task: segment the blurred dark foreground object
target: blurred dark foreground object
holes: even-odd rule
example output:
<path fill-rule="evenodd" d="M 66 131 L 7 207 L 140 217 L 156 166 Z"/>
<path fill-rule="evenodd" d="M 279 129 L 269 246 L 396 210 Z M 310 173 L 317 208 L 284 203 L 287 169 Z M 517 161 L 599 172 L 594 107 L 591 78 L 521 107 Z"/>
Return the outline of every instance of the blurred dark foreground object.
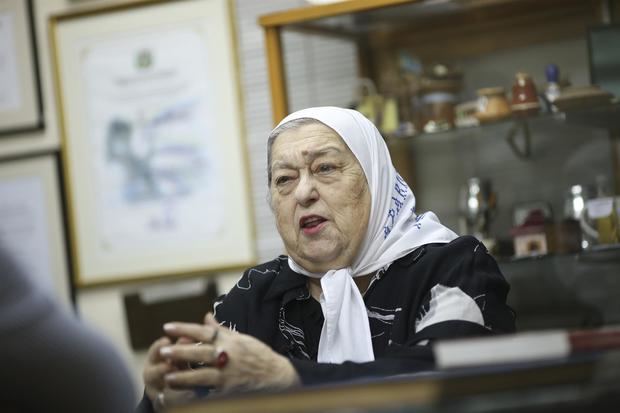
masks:
<path fill-rule="evenodd" d="M 55 302 L 28 279 L 15 265 L 0 244 L 0 366 L 0 411 L 11 413 L 59 412 L 120 413 L 133 411 L 136 395 L 132 381 L 122 360 L 110 345 L 80 322 L 72 315 L 57 306 Z"/>

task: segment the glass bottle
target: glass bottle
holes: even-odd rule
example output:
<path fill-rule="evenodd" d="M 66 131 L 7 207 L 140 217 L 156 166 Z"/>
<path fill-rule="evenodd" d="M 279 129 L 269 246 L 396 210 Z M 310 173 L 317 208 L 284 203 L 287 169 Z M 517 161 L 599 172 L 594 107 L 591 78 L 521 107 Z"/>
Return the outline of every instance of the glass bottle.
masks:
<path fill-rule="evenodd" d="M 596 176 L 596 189 L 597 197 L 587 203 L 588 216 L 595 222 L 598 235 L 598 242 L 601 244 L 611 244 L 620 242 L 620 233 L 615 199 L 611 194 L 608 187 L 607 178 L 603 175 Z"/>
<path fill-rule="evenodd" d="M 557 65 L 553 64 L 548 64 L 545 69 L 545 73 L 547 81 L 547 85 L 545 91 L 545 97 L 549 106 L 550 111 L 555 112 L 559 111 L 555 105 L 554 106 L 554 101 L 559 97 L 561 93 L 559 83 L 559 70 Z"/>

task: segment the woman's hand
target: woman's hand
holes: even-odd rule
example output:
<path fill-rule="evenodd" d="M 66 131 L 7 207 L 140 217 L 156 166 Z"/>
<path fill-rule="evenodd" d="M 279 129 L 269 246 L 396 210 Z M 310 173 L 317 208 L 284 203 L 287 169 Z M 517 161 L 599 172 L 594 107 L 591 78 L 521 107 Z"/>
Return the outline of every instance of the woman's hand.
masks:
<path fill-rule="evenodd" d="M 166 384 L 164 379 L 166 374 L 179 370 L 178 366 L 164 358 L 160 354 L 161 348 L 171 345 L 171 340 L 167 337 L 162 337 L 153 343 L 148 351 L 147 360 L 143 372 L 143 378 L 145 385 L 145 391 L 147 396 L 151 401 L 156 411 L 161 411 L 166 403 L 188 400 L 196 397 L 193 391 L 176 391 L 169 388 Z M 187 343 L 190 341 L 185 339 L 179 339 L 176 343 Z"/>
<path fill-rule="evenodd" d="M 291 363 L 283 356 L 276 353 L 268 346 L 251 336 L 231 331 L 227 328 L 220 326 L 211 314 L 207 314 L 204 325 L 188 323 L 168 323 L 163 328 L 169 336 L 188 339 L 197 343 L 191 344 L 162 344 L 157 349 L 159 358 L 166 360 L 172 365 L 201 364 L 199 368 L 179 370 L 169 370 L 165 371 L 165 384 L 173 388 L 188 388 L 201 386 L 212 387 L 224 392 L 265 389 L 281 389 L 290 387 L 299 383 L 299 379 Z M 154 380 L 152 385 L 162 385 L 160 381 Z M 226 362 L 222 363 L 222 352 L 225 353 Z M 217 368 L 219 355 L 221 364 Z M 162 366 L 158 371 L 164 371 Z"/>

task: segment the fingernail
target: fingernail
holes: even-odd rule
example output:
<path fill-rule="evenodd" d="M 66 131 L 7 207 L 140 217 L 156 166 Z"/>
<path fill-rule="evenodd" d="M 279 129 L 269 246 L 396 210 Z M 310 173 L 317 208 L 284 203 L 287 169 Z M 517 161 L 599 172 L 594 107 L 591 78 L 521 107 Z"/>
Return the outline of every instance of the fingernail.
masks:
<path fill-rule="evenodd" d="M 163 329 L 166 331 L 171 331 L 175 329 L 175 325 L 172 323 L 167 323 L 163 325 Z"/>
<path fill-rule="evenodd" d="M 164 378 L 165 378 L 166 381 L 172 381 L 176 379 L 177 378 L 176 374 L 172 373 L 168 374 L 166 374 Z"/>
<path fill-rule="evenodd" d="M 172 353 L 172 348 L 170 347 L 162 347 L 160 350 L 160 355 L 164 356 L 171 355 Z"/>

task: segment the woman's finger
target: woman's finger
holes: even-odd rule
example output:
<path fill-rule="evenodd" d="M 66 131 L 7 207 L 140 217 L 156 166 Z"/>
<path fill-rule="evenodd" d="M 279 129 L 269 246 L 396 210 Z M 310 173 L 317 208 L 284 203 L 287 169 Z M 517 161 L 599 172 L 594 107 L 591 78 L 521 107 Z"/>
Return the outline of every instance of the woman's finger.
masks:
<path fill-rule="evenodd" d="M 173 372 L 177 370 L 173 365 L 164 362 L 148 366 L 144 369 L 143 376 L 144 381 L 147 386 L 156 387 L 161 390 L 165 386 L 164 376 L 169 373 Z"/>
<path fill-rule="evenodd" d="M 161 362 L 156 364 L 151 365 L 145 368 L 144 373 L 145 378 L 152 378 L 161 377 L 167 373 L 177 370 L 175 366 L 167 362 Z"/>
<path fill-rule="evenodd" d="M 165 381 L 167 385 L 175 388 L 179 388 L 201 386 L 209 386 L 218 387 L 221 379 L 221 373 L 219 369 L 206 367 L 195 370 L 187 370 L 170 373 L 165 375 Z"/>
<path fill-rule="evenodd" d="M 205 325 L 217 329 L 218 334 L 218 338 L 219 337 L 231 334 L 237 334 L 228 328 L 224 326 L 221 325 L 217 320 L 212 313 L 208 312 L 205 317 L 204 320 Z"/>
<path fill-rule="evenodd" d="M 191 339 L 187 337 L 181 337 L 174 343 L 177 344 L 192 344 L 196 343 L 196 341 Z"/>
<path fill-rule="evenodd" d="M 168 335 L 176 337 L 189 337 L 200 342 L 211 342 L 215 334 L 216 329 L 212 326 L 208 326 L 192 323 L 173 322 L 164 324 L 164 330 Z"/>
<path fill-rule="evenodd" d="M 168 337 L 162 337 L 155 341 L 150 347 L 147 354 L 147 358 L 148 362 L 154 363 L 162 359 L 159 354 L 160 348 L 166 346 L 168 346 L 172 343 Z"/>
<path fill-rule="evenodd" d="M 189 345 L 185 344 L 179 344 L 163 347 L 160 350 L 161 357 L 169 360 L 178 361 L 199 362 L 203 362 L 208 364 L 214 361 L 215 357 L 215 349 L 212 345 L 200 343 L 202 344 L 193 344 Z"/>

